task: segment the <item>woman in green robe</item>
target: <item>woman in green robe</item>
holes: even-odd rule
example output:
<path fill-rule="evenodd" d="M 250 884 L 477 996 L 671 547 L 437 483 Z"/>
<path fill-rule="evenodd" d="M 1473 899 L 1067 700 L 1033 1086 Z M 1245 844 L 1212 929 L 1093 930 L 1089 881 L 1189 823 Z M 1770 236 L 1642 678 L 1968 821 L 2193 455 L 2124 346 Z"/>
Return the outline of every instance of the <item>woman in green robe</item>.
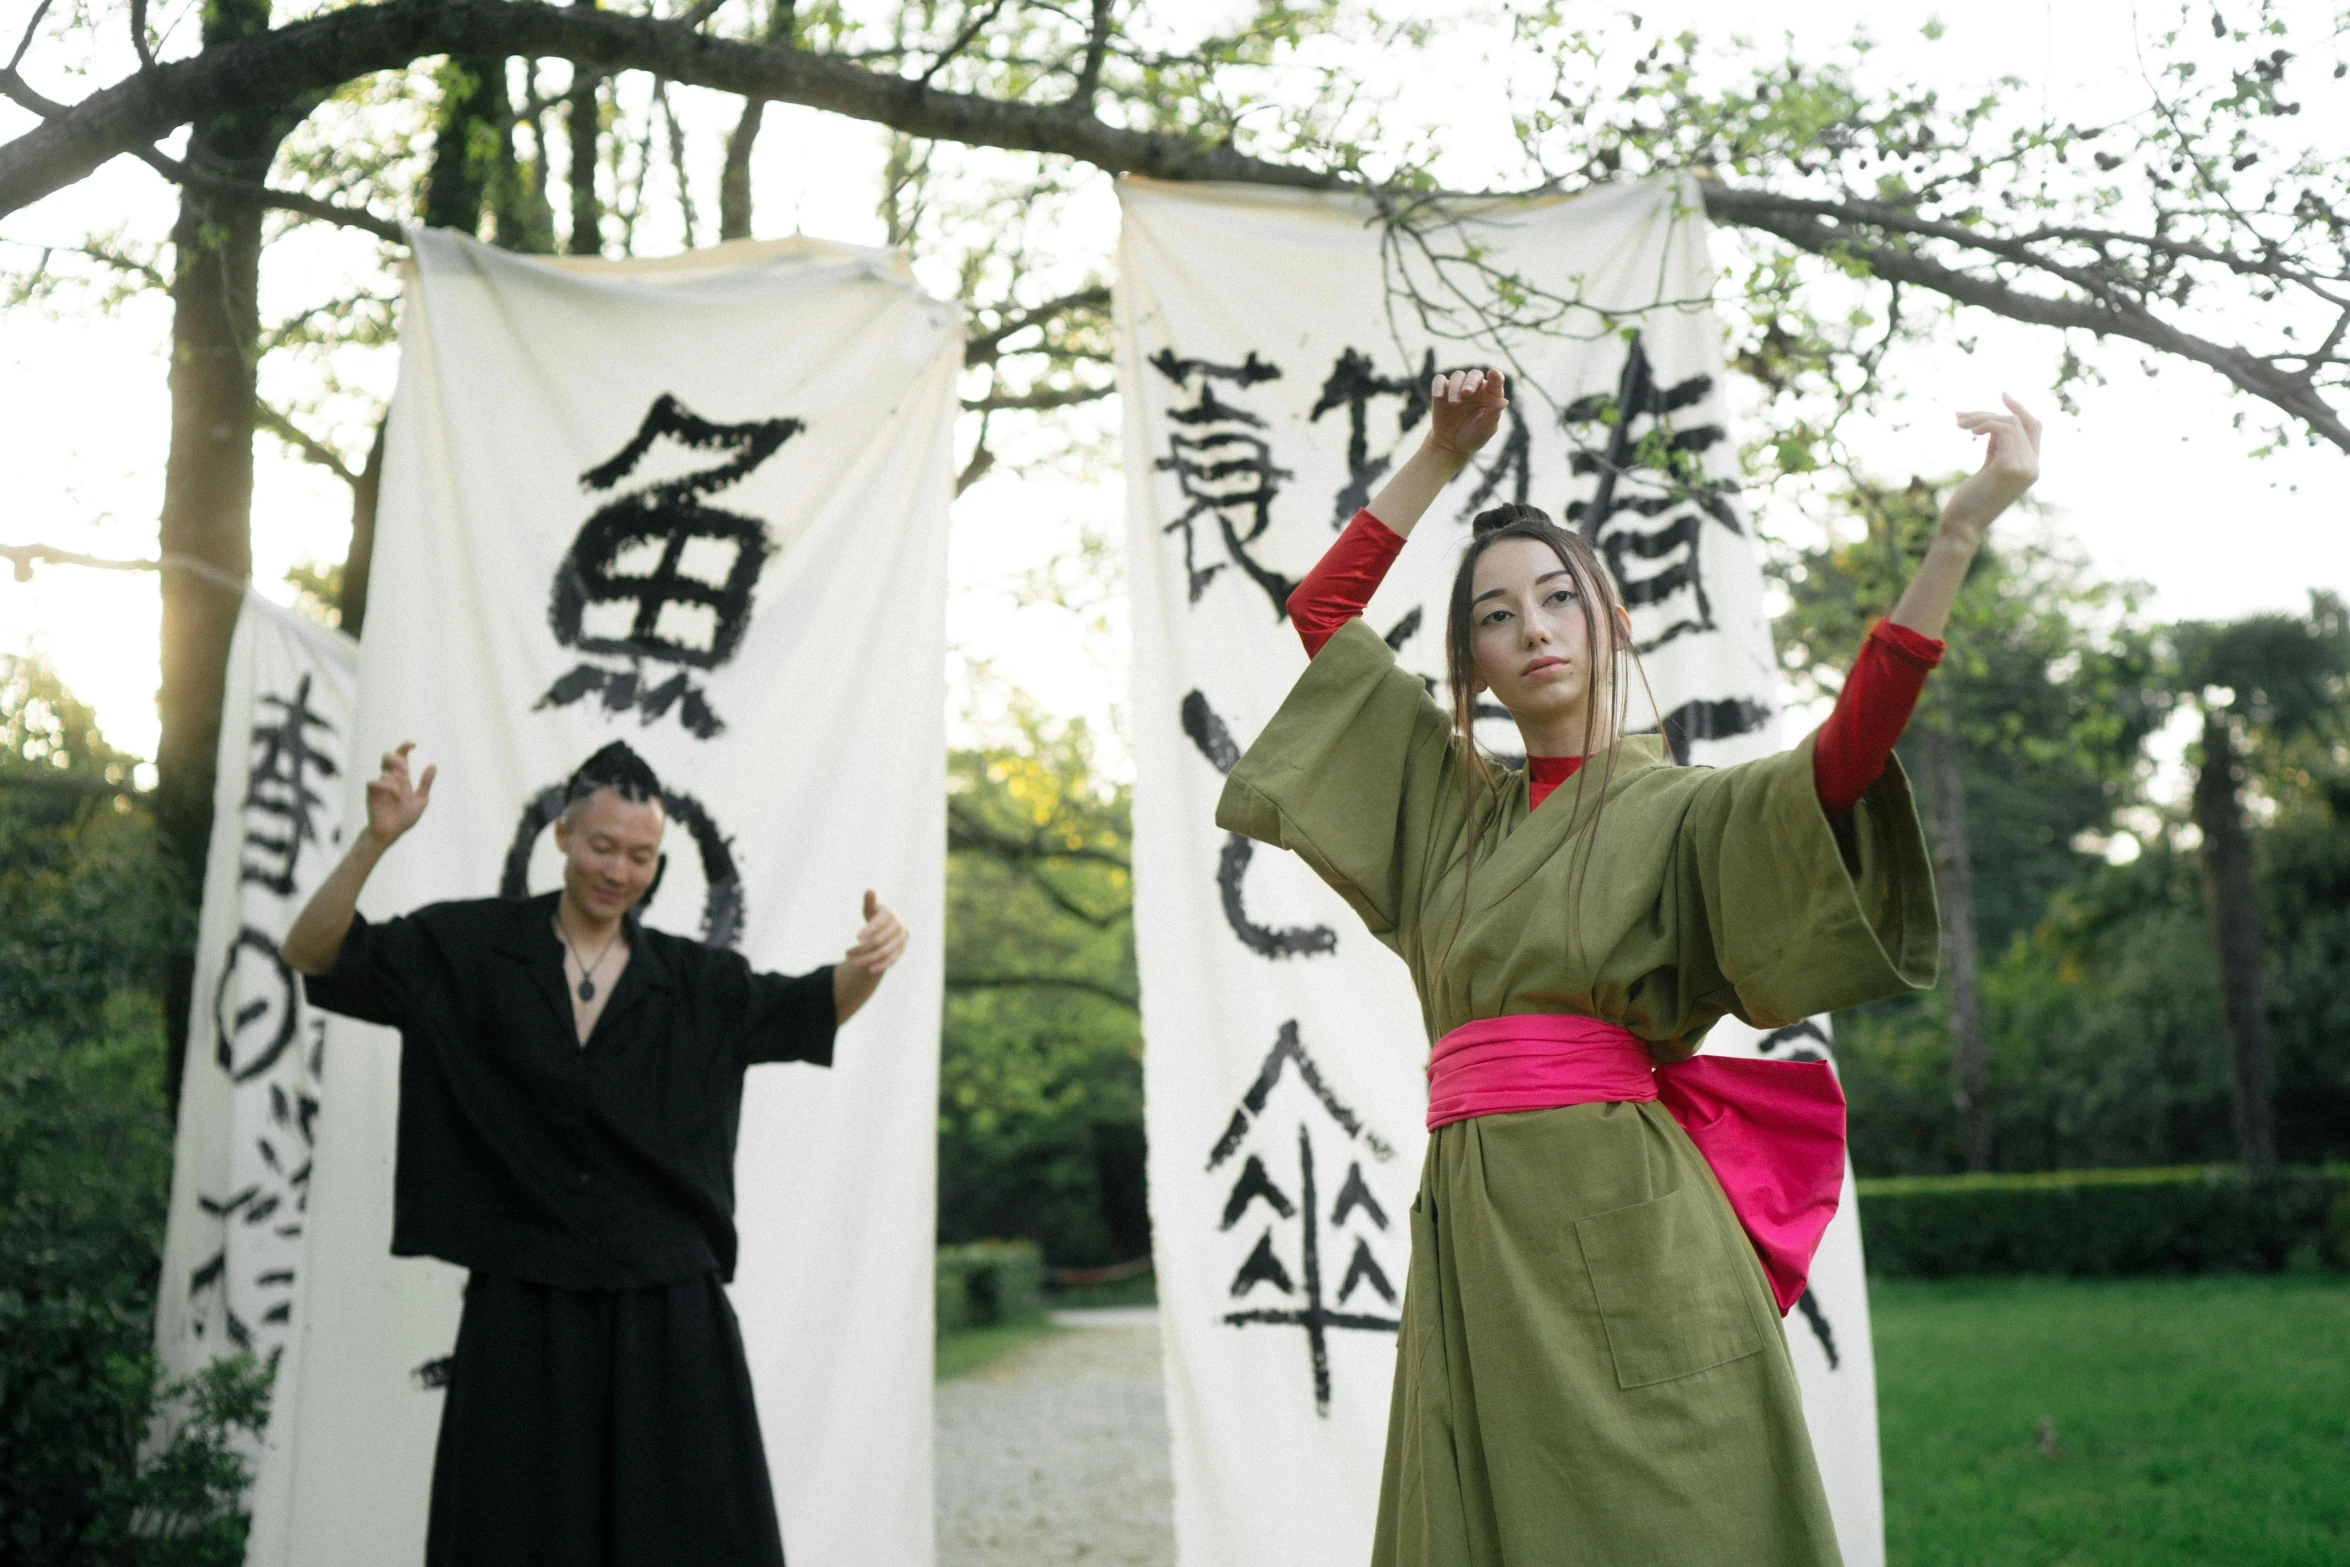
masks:
<path fill-rule="evenodd" d="M 1528 507 L 1481 518 L 1450 595 L 1448 712 L 1358 617 L 1339 624 L 1227 781 L 1218 825 L 1299 854 L 1410 967 L 1431 1041 L 1480 1019 L 1562 1013 L 1622 1026 L 1660 1066 L 1688 1059 L 1723 1015 L 1766 1029 L 1933 983 L 1940 935 L 1928 857 L 1897 761 L 1833 815 L 1823 806 L 1812 737 L 1782 755 L 1723 769 L 1674 766 L 1656 734 L 1625 734 L 1629 692 L 1640 677 L 1627 616 L 1590 548 Z M 1521 1564 L 1827 1567 L 1840 1559 L 1770 1284 L 1707 1162 L 1659 1101 L 1613 1100 L 1455 1119 L 1432 1132 L 1413 1210 L 1411 1255 L 1373 1557 L 1374 1567 L 1500 1567 Z M 1921 638 L 1936 638 L 1987 527 L 2036 478 L 2039 425 L 2010 399 L 2007 413 L 1959 415 L 1961 427 L 1990 438 L 1983 469 L 1954 490 L 1924 563 L 1889 619 Z M 1429 436 L 1366 508 L 1394 547 L 1494 430 L 1506 404 L 1497 372 L 1437 377 Z M 1517 722 L 1535 773 L 1500 769 L 1475 749 L 1468 722 L 1479 695 L 1499 701 Z"/>

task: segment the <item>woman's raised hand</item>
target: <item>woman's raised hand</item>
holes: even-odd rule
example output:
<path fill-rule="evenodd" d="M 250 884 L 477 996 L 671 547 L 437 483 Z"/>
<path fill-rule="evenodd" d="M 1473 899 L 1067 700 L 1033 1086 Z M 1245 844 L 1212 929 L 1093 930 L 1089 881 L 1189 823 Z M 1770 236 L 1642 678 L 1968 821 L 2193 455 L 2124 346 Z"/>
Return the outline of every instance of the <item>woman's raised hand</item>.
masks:
<path fill-rule="evenodd" d="M 2039 476 L 2039 452 L 2043 425 L 2011 396 L 2002 395 L 2007 412 L 1969 411 L 1956 415 L 1957 425 L 1971 433 L 1989 437 L 1982 467 L 1953 490 L 1943 509 L 1943 525 L 1971 530 L 1978 540 L 1994 520 L 2027 491 Z"/>
<path fill-rule="evenodd" d="M 430 791 L 437 772 L 437 764 L 426 767 L 420 780 L 411 783 L 408 755 L 415 742 L 404 742 L 395 751 L 383 754 L 379 776 L 366 786 L 368 832 L 387 845 L 416 824 L 428 805 Z"/>
<path fill-rule="evenodd" d="M 1465 462 L 1496 433 L 1502 414 L 1508 405 L 1503 374 L 1499 371 L 1474 369 L 1457 371 L 1435 377 L 1431 389 L 1431 425 L 1428 439 L 1431 445 Z"/>

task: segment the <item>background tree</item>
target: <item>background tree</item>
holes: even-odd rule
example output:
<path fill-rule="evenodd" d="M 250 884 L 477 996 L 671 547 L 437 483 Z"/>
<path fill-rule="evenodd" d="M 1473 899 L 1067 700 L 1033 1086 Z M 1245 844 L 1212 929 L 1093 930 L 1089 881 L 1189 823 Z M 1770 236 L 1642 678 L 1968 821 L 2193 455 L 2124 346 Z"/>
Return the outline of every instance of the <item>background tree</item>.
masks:
<path fill-rule="evenodd" d="M 107 745 L 92 715 L 40 661 L 0 656 L 0 1558 L 32 1567 L 134 1559 L 167 1567 L 240 1561 L 245 1524 L 237 1509 L 246 1478 L 228 1435 L 256 1435 L 267 1383 L 248 1362 L 229 1361 L 188 1390 L 195 1416 L 165 1452 L 138 1460 L 160 1388 L 152 1347 L 152 1312 L 172 1151 L 156 981 L 162 955 L 183 941 L 185 914 L 151 814 L 126 792 L 134 759 Z"/>
<path fill-rule="evenodd" d="M 2240 1158 L 2248 1175 L 2266 1174 L 2277 1162 L 2275 1099 L 2268 1010 L 2263 996 L 2260 913 L 2245 796 L 2248 745 L 2282 748 L 2340 722 L 2350 670 L 2350 614 L 2335 595 L 2313 592 L 2308 617 L 2267 614 L 2221 623 L 2187 622 L 2172 628 L 2178 692 L 2201 713 L 2200 739 L 2189 758 L 2195 769 L 2192 803 L 2204 897 L 2219 974 Z"/>
<path fill-rule="evenodd" d="M 950 1242 L 1019 1235 L 1037 1240 L 1057 1267 L 1092 1266 L 1147 1257 L 1150 1247 L 1144 1180 L 1138 996 L 1132 920 L 1130 791 L 1101 780 L 1083 723 L 1052 726 L 1029 710 L 1016 710 L 1013 744 L 955 753 L 950 762 L 947 998 L 941 1058 L 941 1156 L 940 1239 Z"/>
<path fill-rule="evenodd" d="M 2135 801 L 2140 748 L 2162 714 L 2151 688 L 2151 639 L 2132 622 L 2132 592 L 2092 578 L 2084 563 L 2032 528 L 2028 515 L 2016 519 L 1977 557 L 1951 614 L 1946 659 L 1929 681 L 1899 751 L 1912 777 L 1929 830 L 1943 915 L 1943 971 L 1938 991 L 1948 1037 L 1949 1095 L 1958 1117 L 1965 1169 L 1993 1167 L 1990 1043 L 1980 977 L 1985 950 L 1995 954 L 2039 919 L 2051 892 L 2080 876 L 2084 858 L 2075 841 L 2111 830 L 2115 812 Z M 1792 552 L 1775 567 L 1790 600 L 1775 629 L 1784 665 L 1800 684 L 1824 695 L 1837 691 L 1872 621 L 1889 611 L 1931 540 L 1947 481 L 1892 487 L 1855 474 L 1841 497 L 1848 525 L 1820 545 Z"/>
<path fill-rule="evenodd" d="M 375 461 L 253 404 L 264 355 L 246 271 L 264 209 L 397 240 L 387 213 L 419 210 L 524 249 L 552 247 L 550 116 L 562 109 L 572 250 L 630 247 L 660 165 L 687 243 L 702 233 L 673 86 L 738 95 L 725 169 L 745 170 L 765 103 L 794 103 L 879 124 L 903 138 L 902 179 L 888 195 L 916 236 L 942 148 L 987 154 L 1007 211 L 1022 186 L 1058 197 L 1120 172 L 1370 191 L 1422 290 L 1404 303 L 1440 333 L 1555 326 L 1565 303 L 1492 270 L 1429 176 L 1427 134 L 1388 124 L 1333 57 L 1301 46 L 1330 36 L 1380 52 L 1418 48 L 1427 32 L 1337 0 L 1261 0 L 1221 33 L 1185 11 L 1104 0 L 918 0 L 860 5 L 704 0 L 660 16 L 510 0 L 383 0 L 273 25 L 265 0 L 206 6 L 190 52 L 158 60 L 144 2 L 35 8 L 0 88 L 41 123 L 0 147 L 0 216 L 130 154 L 222 208 L 225 268 L 175 267 L 174 286 L 223 289 L 218 309 L 187 310 L 186 409 L 176 410 L 164 549 L 235 577 L 248 570 L 251 429 L 267 427 L 353 484 L 356 551 L 344 578 L 348 624 L 362 620 Z M 1593 24 L 1550 3 L 1511 7 L 1524 188 L 1562 191 L 1652 170 L 1699 170 L 1707 212 L 1747 241 L 1728 311 L 1737 361 L 1769 395 L 1762 448 L 1789 474 L 1838 460 L 1837 420 L 1876 395 L 1889 353 L 1954 310 L 1983 310 L 2067 335 L 2070 374 L 2099 373 L 2098 339 L 2208 367 L 2246 395 L 2267 443 L 2298 436 L 2350 448 L 2340 402 L 2350 378 L 2350 260 L 2344 168 L 2320 138 L 2295 140 L 2295 83 L 2337 44 L 2281 0 L 2258 1 L 2147 39 L 2146 100 L 2114 123 L 2085 127 L 2036 115 L 2000 86 L 1963 98 L 1913 83 L 1868 84 L 1862 45 L 1814 61 L 1643 33 L 1637 16 Z M 1103 390 L 1098 276 L 1046 289 L 1045 246 L 1015 253 L 967 243 L 978 415 L 964 477 L 976 483 L 996 458 L 997 414 L 1070 408 Z M 184 572 L 167 585 L 162 814 L 167 844 L 192 868 L 204 838 L 228 609 Z M 64 65 L 113 70 L 108 42 L 130 33 L 138 67 L 70 104 L 40 90 Z M 287 130 L 323 116 L 334 130 L 286 156 Z M 181 125 L 194 127 L 186 159 L 153 150 Z M 719 232 L 748 227 L 722 180 Z M 540 87 L 545 62 L 569 62 L 561 94 Z M 399 148 L 430 146 L 430 175 Z"/>

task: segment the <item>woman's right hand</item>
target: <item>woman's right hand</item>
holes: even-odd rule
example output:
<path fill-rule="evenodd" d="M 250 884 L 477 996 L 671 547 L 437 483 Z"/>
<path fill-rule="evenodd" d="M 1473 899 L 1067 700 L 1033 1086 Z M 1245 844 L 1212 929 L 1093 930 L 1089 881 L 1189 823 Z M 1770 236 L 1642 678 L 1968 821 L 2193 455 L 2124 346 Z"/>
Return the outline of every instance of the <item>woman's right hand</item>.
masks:
<path fill-rule="evenodd" d="M 365 787 L 369 833 L 386 846 L 417 824 L 428 804 L 430 791 L 437 772 L 437 764 L 426 767 L 420 781 L 411 782 L 408 755 L 415 745 L 411 740 L 383 756 L 379 776 Z"/>
<path fill-rule="evenodd" d="M 1492 438 L 1508 405 L 1501 371 L 1472 369 L 1436 376 L 1431 387 L 1431 425 L 1427 440 L 1432 447 L 1464 462 Z"/>

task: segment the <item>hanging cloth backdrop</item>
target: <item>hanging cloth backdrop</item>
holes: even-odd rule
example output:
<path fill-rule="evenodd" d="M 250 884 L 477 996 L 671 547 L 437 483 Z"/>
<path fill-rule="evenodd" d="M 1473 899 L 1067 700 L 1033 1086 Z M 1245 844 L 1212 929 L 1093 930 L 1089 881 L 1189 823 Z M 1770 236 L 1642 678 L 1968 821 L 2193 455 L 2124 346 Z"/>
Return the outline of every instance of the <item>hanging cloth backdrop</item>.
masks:
<path fill-rule="evenodd" d="M 639 749 L 670 791 L 664 874 L 645 915 L 652 925 L 738 948 L 756 967 L 799 972 L 837 958 L 859 924 L 861 890 L 876 888 L 916 933 L 906 959 L 841 1039 L 835 1067 L 765 1066 L 749 1073 L 736 1166 L 741 1255 L 735 1288 L 787 1550 L 796 1567 L 931 1561 L 931 1263 L 944 841 L 944 566 L 961 327 L 887 255 L 808 240 L 737 246 L 651 263 L 558 263 L 520 258 L 440 231 L 414 231 L 346 788 L 350 812 L 378 754 L 409 738 L 439 773 L 429 813 L 376 871 L 361 908 L 377 919 L 436 900 L 551 889 L 559 866 L 547 829 L 571 769 L 613 738 Z M 337 1017 L 326 1029 L 325 1103 L 292 1341 L 276 1392 L 248 1560 L 257 1567 L 411 1567 L 423 1554 L 431 1457 L 464 1276 L 441 1262 L 389 1257 L 397 1076 L 396 1036 Z"/>
<path fill-rule="evenodd" d="M 1417 530 L 1367 614 L 1409 667 L 1441 685 L 1444 594 L 1473 512 L 1504 499 L 1532 500 L 1592 537 L 1623 588 L 1658 702 L 1691 760 L 1725 764 L 1778 750 L 1776 668 L 1726 414 L 1706 229 L 1693 189 L 1656 181 L 1563 200 L 1463 205 L 1425 237 L 1386 236 L 1368 203 L 1352 197 L 1126 180 L 1118 302 L 1134 617 L 1137 925 L 1144 1004 L 1150 1179 L 1173 1442 L 1179 1555 L 1187 1567 L 1239 1562 L 1360 1563 L 1374 1515 L 1423 1126 L 1427 1042 L 1407 971 L 1301 863 L 1214 827 L 1222 775 L 1283 700 L 1306 658 L 1281 609 L 1287 593 L 1425 429 L 1427 383 L 1436 372 L 1499 363 L 1511 370 L 1511 411 L 1497 437 Z M 1788 1334 L 1847 1563 L 1875 1567 L 1883 1560 L 1872 1365 L 1857 1221 L 1847 1200 L 1830 1230 Z M 1475 248 L 1490 267 L 1538 285 L 1523 311 L 1554 313 L 1549 330 L 1480 335 L 1463 303 L 1489 297 L 1471 266 L 1428 259 Z M 1826 1029 L 1811 1021 L 1766 1037 L 1725 1021 L 1707 1048 L 1783 1059 L 1825 1056 Z M 1644 462 L 1657 435 L 1696 459 L 1704 478 L 1677 491 Z M 1479 738 L 1503 755 L 1521 744 L 1497 708 Z M 1396 290 L 1408 280 L 1439 312 L 1425 319 Z"/>
<path fill-rule="evenodd" d="M 325 1015 L 310 1009 L 278 946 L 296 913 L 344 850 L 343 779 L 358 656 L 352 640 L 247 591 L 228 656 L 215 787 L 216 808 L 207 864 L 157 1319 L 157 1351 L 168 1376 L 183 1377 L 224 1356 L 248 1351 L 268 1365 L 279 1361 L 289 1327 L 320 1108 L 319 1079 Z"/>

